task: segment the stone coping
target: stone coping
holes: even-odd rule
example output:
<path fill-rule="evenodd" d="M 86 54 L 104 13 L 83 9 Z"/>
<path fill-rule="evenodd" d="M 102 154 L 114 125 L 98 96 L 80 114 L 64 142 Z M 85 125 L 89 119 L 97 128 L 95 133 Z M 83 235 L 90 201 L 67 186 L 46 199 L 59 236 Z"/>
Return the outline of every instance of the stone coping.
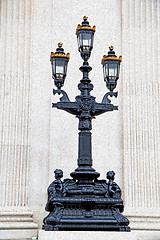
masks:
<path fill-rule="evenodd" d="M 52 240 L 56 239 L 67 240 L 99 240 L 97 239 L 104 240 L 160 240 L 160 231 L 141 231 L 121 232 L 111 232 L 87 231 L 49 231 L 39 230 L 38 236 L 38 240 Z"/>

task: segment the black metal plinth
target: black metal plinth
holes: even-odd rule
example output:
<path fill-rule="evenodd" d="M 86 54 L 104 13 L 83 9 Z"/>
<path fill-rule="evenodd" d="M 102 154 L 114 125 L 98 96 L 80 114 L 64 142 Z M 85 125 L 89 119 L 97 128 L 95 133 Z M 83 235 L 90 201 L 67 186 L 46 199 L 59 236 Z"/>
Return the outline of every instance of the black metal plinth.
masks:
<path fill-rule="evenodd" d="M 63 175 L 56 175 L 56 180 L 52 182 L 48 189 L 48 201 L 46 206 L 46 210 L 50 212 L 48 216 L 44 220 L 43 229 L 47 231 L 103 231 L 130 231 L 128 219 L 121 214 L 123 210 L 123 202 L 121 198 L 121 191 L 118 185 L 113 181 L 115 172 L 111 171 L 107 173 L 108 182 L 105 180 L 97 180 L 97 179 L 90 181 L 89 180 L 87 184 L 87 179 L 80 183 L 80 180 L 66 179 L 62 182 L 59 178 Z M 56 170 L 56 171 L 63 172 L 60 170 Z M 70 175 L 74 175 L 73 173 Z"/>

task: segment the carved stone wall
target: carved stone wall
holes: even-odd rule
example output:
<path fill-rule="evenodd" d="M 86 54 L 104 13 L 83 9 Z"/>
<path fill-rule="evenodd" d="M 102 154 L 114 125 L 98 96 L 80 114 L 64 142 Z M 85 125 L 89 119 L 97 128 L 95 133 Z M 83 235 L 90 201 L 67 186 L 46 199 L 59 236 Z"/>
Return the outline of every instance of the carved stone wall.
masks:
<path fill-rule="evenodd" d="M 0 117 L 1 135 L 1 146 L 0 150 L 1 156 L 1 200 L 2 206 L 28 206 L 28 170 L 30 146 L 30 92 L 31 88 L 30 73 L 30 58 L 31 36 L 31 1 L 1 1 L 1 69 L 0 73 L 1 85 L 1 94 L 0 92 L 1 100 L 1 113 Z"/>
<path fill-rule="evenodd" d="M 35 232 L 36 234 L 37 224 L 33 223 L 33 211 L 29 209 L 28 201 L 29 197 L 28 193 L 29 187 L 30 146 L 30 126 L 31 89 L 31 78 L 30 74 L 31 56 L 31 1 L 24 1 L 2 0 L 0 3 L 0 37 L 1 41 L 0 46 L 1 57 L 0 70 L 0 150 L 0 228 L 0 239 L 5 239 L 7 231 L 8 238 L 15 238 L 15 231 L 21 234 L 21 237 L 26 234 L 31 237 Z"/>
<path fill-rule="evenodd" d="M 124 145 L 123 166 L 123 186 L 126 211 L 131 217 L 131 222 L 135 222 L 132 226 L 139 229 L 146 227 L 145 221 L 148 221 L 148 227 L 155 229 L 159 229 L 160 224 L 158 220 L 160 216 L 159 206 L 160 202 L 160 193 L 159 189 L 160 177 L 160 168 L 159 164 L 160 148 L 159 144 L 160 136 L 160 115 L 159 111 L 160 105 L 160 57 L 160 0 L 154 1 L 153 0 L 147 1 L 142 0 L 128 1 L 122 0 L 122 37 L 123 67 L 123 80 L 122 84 L 123 88 L 123 141 Z M 139 219 L 141 215 L 143 219 Z M 152 220 L 155 215 L 154 221 Z"/>

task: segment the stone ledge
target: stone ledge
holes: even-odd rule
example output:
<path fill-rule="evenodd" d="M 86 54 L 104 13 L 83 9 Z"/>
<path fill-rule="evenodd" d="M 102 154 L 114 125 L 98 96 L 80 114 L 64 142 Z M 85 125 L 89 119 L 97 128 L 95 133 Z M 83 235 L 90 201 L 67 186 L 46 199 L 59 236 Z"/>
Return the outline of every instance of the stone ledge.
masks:
<path fill-rule="evenodd" d="M 8 230 L 0 230 L 0 240 L 31 240 L 33 236 L 34 237 L 37 237 L 37 231 L 36 229 L 32 229 L 28 230 L 29 229 L 21 230 L 23 229 L 19 230 L 10 230 L 6 229 Z"/>
<path fill-rule="evenodd" d="M 128 220 L 129 218 L 130 223 L 129 225 L 132 230 L 141 230 L 156 231 L 160 230 L 160 217 L 156 217 L 152 216 L 153 217 L 147 216 L 144 217 L 140 216 L 127 216 Z"/>
<path fill-rule="evenodd" d="M 129 225 L 132 230 L 139 230 L 156 231 L 160 230 L 160 209 L 154 208 L 141 208 L 125 207 L 125 211 L 123 213 L 124 216 L 128 218 L 130 222 Z"/>
<path fill-rule="evenodd" d="M 101 232 L 91 231 L 93 232 L 87 231 L 78 231 L 80 232 L 74 231 L 49 231 L 39 230 L 38 236 L 38 240 L 52 240 L 56 239 L 65 240 L 85 240 L 83 239 L 92 240 L 98 240 L 96 239 L 105 240 L 160 240 L 160 231 L 142 231 L 122 232 Z"/>
<path fill-rule="evenodd" d="M 33 222 L 33 212 L 29 209 L 23 209 L 17 208 L 13 209 L 7 208 L 9 209 L 0 208 L 0 230 L 11 229 L 19 229 L 17 230 L 24 229 L 38 229 L 38 225 L 37 224 Z"/>
<path fill-rule="evenodd" d="M 25 208 L 19 208 L 15 207 L 11 208 L 11 207 L 6 208 L 2 207 L 1 209 L 0 207 L 0 240 L 14 240 L 12 239 L 21 240 L 31 240 L 32 238 L 37 236 L 38 229 L 38 225 L 37 224 L 33 222 L 33 211 L 29 209 Z"/>
<path fill-rule="evenodd" d="M 8 221 L 2 222 L 0 222 L 0 230 L 9 229 L 9 230 L 12 229 L 38 229 L 38 227 L 36 223 L 30 222 L 20 222 L 19 220 L 14 222 L 10 222 L 8 219 Z"/>

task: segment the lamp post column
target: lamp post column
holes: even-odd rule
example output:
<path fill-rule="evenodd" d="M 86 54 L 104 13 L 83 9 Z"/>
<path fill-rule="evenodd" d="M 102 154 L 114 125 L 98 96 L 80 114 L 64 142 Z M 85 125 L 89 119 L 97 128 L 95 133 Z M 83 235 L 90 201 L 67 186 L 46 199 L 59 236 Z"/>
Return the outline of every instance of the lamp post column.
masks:
<path fill-rule="evenodd" d="M 92 182 L 92 180 L 97 178 L 98 176 L 99 178 L 99 173 L 96 173 L 94 169 L 92 167 L 92 149 L 91 132 L 90 132 L 92 128 L 92 117 L 93 119 L 92 113 L 94 113 L 95 103 L 95 97 L 94 97 L 90 95 L 90 91 L 93 89 L 93 85 L 90 83 L 91 81 L 88 76 L 89 73 L 92 69 L 89 65 L 87 61 L 88 57 L 86 54 L 84 57 L 84 61 L 83 66 L 79 68 L 83 73 L 83 77 L 78 86 L 79 90 L 81 91 L 81 95 L 77 96 L 76 100 L 78 104 L 78 109 L 79 115 L 76 116 L 79 118 L 79 124 L 78 129 L 80 130 L 79 134 L 78 155 L 78 167 L 73 174 L 72 172 L 71 175 L 72 177 L 78 179 L 80 183 L 83 182 L 83 183 L 87 181 Z"/>

